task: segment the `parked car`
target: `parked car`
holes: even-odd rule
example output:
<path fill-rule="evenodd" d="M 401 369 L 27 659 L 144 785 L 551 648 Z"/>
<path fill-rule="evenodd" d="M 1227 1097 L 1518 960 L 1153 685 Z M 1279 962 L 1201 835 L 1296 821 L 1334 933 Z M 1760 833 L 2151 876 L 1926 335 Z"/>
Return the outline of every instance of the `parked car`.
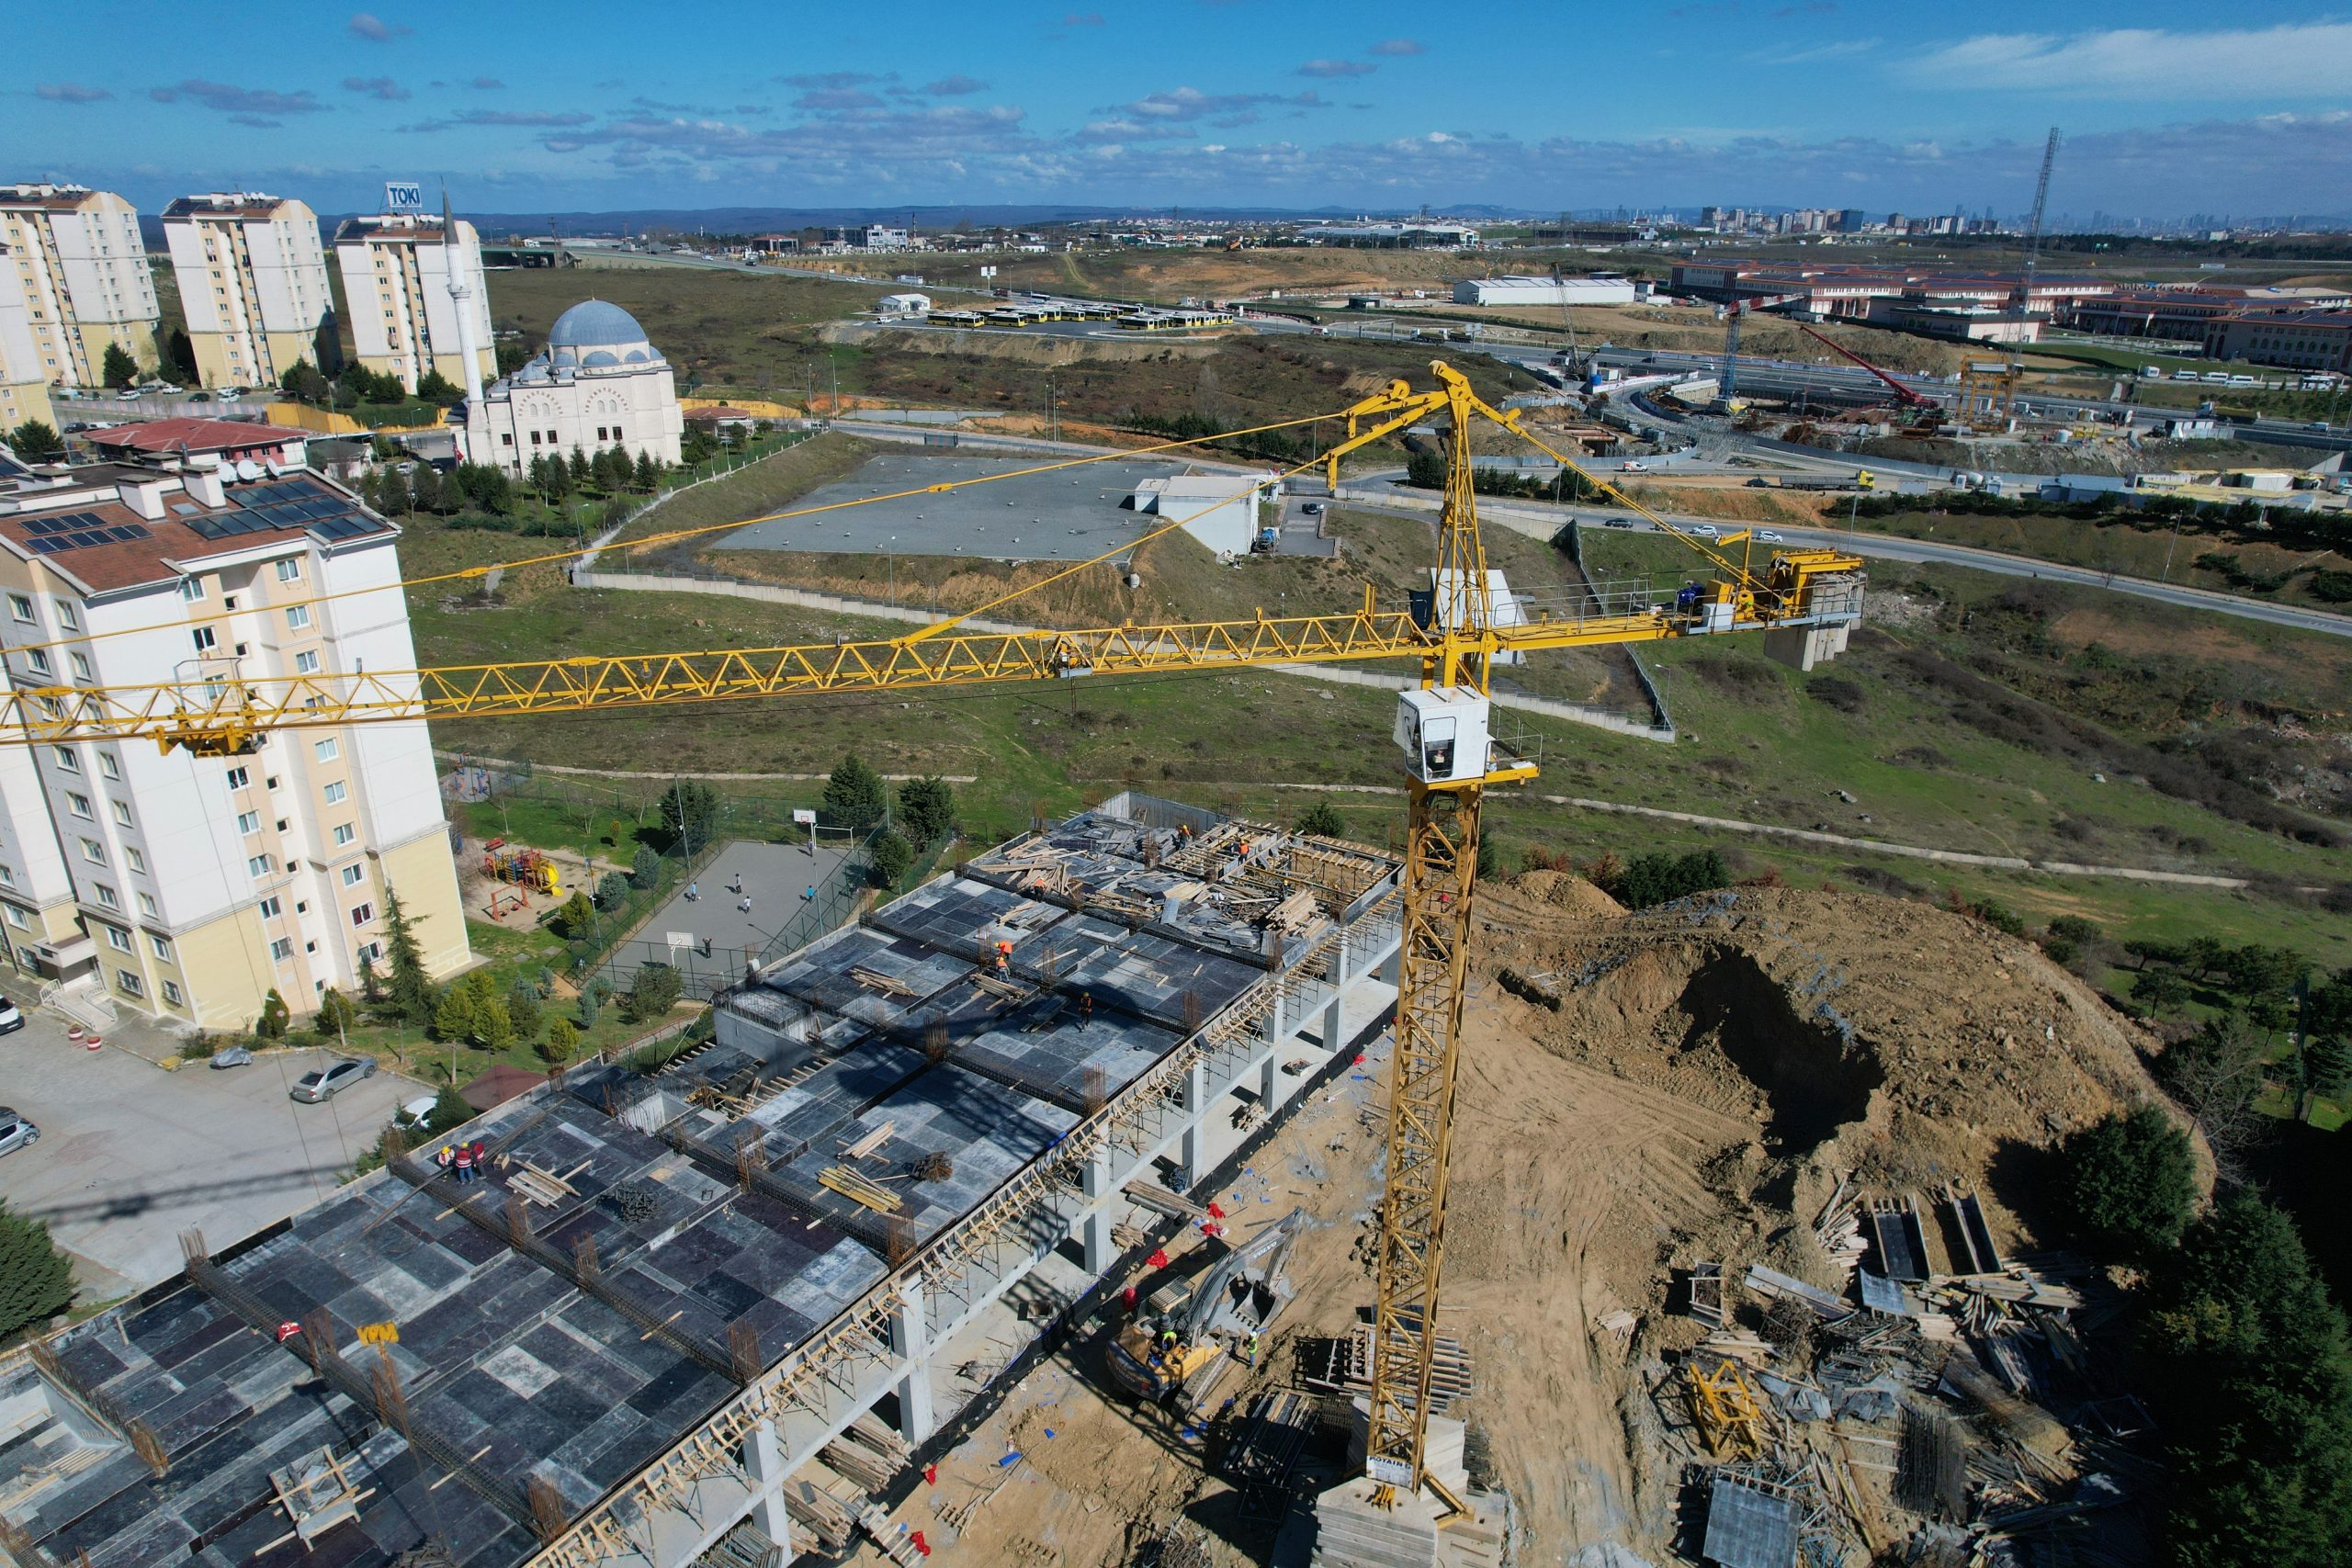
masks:
<path fill-rule="evenodd" d="M 209 1060 L 209 1066 L 214 1070 L 223 1070 L 251 1065 L 254 1059 L 253 1053 L 247 1046 L 234 1045 L 217 1051 Z"/>
<path fill-rule="evenodd" d="M 39 1140 L 40 1131 L 36 1125 L 13 1109 L 0 1106 L 0 1156 L 28 1146 Z"/>
<path fill-rule="evenodd" d="M 26 1020 L 18 1007 L 12 1000 L 0 996 L 0 1035 L 14 1032 L 25 1027 Z"/>
<path fill-rule="evenodd" d="M 290 1098 L 308 1104 L 323 1102 L 351 1085 L 373 1076 L 377 1066 L 373 1058 L 346 1058 L 322 1069 L 314 1070 L 300 1078 L 290 1091 Z"/>
<path fill-rule="evenodd" d="M 1310 501 L 1302 503 L 1301 512 L 1303 515 L 1313 516 L 1321 514 L 1325 509 L 1324 503 L 1320 502 Z"/>
<path fill-rule="evenodd" d="M 437 1096 L 425 1095 L 412 1099 L 402 1103 L 396 1113 L 396 1121 L 413 1127 L 425 1126 L 437 1102 Z"/>

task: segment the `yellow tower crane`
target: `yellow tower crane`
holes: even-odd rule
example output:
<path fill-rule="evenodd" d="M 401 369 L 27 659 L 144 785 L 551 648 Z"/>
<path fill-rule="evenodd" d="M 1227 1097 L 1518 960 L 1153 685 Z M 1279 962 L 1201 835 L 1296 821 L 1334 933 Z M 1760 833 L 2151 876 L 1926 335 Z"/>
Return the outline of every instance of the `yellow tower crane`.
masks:
<path fill-rule="evenodd" d="M 1434 362 L 1435 387 L 1417 391 L 1402 379 L 1342 412 L 1349 434 L 1318 457 L 1337 494 L 1338 463 L 1347 454 L 1419 425 L 1433 426 L 1449 450 L 1431 609 L 1426 620 L 1365 600 L 1354 612 L 1232 621 L 973 633 L 958 615 L 899 637 L 752 649 L 582 656 L 425 669 L 244 677 L 227 660 L 187 678 L 137 686 L 19 686 L 0 694 L 0 745 L 140 738 L 209 757 L 243 755 L 273 730 L 450 718 L 565 714 L 754 697 L 911 689 L 998 682 L 1388 658 L 1418 660 L 1419 683 L 1401 692 L 1394 737 L 1404 751 L 1409 799 L 1395 1055 L 1389 1070 L 1387 1181 L 1382 1206 L 1367 1476 L 1385 1489 L 1428 1493 L 1449 1512 L 1463 1506 L 1424 1466 L 1442 1259 L 1447 1173 L 1482 799 L 1488 786 L 1533 778 L 1535 766 L 1499 747 L 1490 726 L 1490 671 L 1504 654 L 1761 630 L 1792 641 L 1768 646 L 1780 658 L 1829 657 L 1861 612 L 1860 560 L 1831 550 L 1781 550 L 1757 570 L 1748 532 L 1706 541 L 1674 527 L 1521 428 L 1519 413 L 1490 407 L 1450 365 Z M 1519 436 L 1711 560 L 1714 579 L 1658 601 L 1594 602 L 1505 624 L 1496 614 L 1474 503 L 1470 431 L 1481 420 Z"/>

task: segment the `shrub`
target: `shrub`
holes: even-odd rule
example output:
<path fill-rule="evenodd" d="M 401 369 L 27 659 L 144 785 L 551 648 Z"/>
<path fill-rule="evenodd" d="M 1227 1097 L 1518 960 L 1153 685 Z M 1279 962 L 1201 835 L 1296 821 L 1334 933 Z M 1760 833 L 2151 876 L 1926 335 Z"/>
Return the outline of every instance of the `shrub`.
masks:
<path fill-rule="evenodd" d="M 580 1032 L 570 1021 L 558 1017 L 548 1023 L 546 1037 L 538 1045 L 539 1055 L 551 1064 L 560 1066 L 570 1061 L 578 1047 Z"/>
<path fill-rule="evenodd" d="M 678 971 L 668 964 L 650 962 L 639 965 L 628 992 L 623 996 L 621 1007 L 623 1018 L 632 1022 L 647 1021 L 665 1015 L 679 1000 L 683 990 L 683 982 Z"/>
<path fill-rule="evenodd" d="M 265 1040 L 283 1040 L 288 1032 L 290 1021 L 290 1010 L 279 991 L 273 987 L 266 995 L 263 1008 L 255 1027 L 255 1034 Z"/>
<path fill-rule="evenodd" d="M 2142 1106 L 2129 1112 L 2113 1114 L 2071 1135 L 2062 1147 L 2064 1196 L 2083 1233 L 2107 1256 L 2142 1261 L 2177 1244 L 2195 1201 L 2192 1152 L 2187 1134 L 2154 1106 Z"/>
<path fill-rule="evenodd" d="M 1629 908 L 1646 908 L 1699 892 L 1724 887 L 1731 881 L 1730 872 L 1720 852 L 1710 849 L 1676 856 L 1660 853 L 1642 854 L 1618 867 L 1604 861 L 1591 868 L 1590 880 Z"/>
<path fill-rule="evenodd" d="M 1299 818 L 1295 829 L 1302 834 L 1335 838 L 1344 835 L 1345 824 L 1339 811 L 1329 802 L 1317 801 Z"/>

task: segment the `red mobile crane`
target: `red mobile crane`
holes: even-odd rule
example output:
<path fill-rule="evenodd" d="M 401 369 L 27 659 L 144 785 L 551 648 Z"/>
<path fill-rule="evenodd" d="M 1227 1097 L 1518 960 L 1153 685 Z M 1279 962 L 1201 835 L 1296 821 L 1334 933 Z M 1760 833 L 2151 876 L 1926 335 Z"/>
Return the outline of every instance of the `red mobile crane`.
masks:
<path fill-rule="evenodd" d="M 1907 408 L 1923 409 L 1940 409 L 1936 400 L 1919 392 L 1856 352 L 1816 331 L 1804 321 L 1792 320 L 1790 324 L 1871 373 L 1891 389 L 1899 403 Z"/>

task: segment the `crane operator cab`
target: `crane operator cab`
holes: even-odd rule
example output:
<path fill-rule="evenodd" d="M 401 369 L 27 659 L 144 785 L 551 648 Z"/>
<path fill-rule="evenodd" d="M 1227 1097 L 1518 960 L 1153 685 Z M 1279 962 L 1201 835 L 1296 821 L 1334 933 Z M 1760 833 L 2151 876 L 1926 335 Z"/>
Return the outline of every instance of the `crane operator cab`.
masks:
<path fill-rule="evenodd" d="M 1401 692 L 1394 739 L 1405 754 L 1407 770 L 1424 785 L 1442 786 L 1483 780 L 1490 771 L 1489 699 L 1467 687 L 1411 688 Z"/>

